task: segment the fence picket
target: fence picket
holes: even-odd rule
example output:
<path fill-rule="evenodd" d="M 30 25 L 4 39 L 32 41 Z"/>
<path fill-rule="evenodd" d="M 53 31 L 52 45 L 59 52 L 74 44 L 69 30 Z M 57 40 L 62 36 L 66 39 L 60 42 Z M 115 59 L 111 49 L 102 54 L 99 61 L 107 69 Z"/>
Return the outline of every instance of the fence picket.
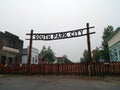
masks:
<path fill-rule="evenodd" d="M 88 65 L 90 64 L 84 63 L 71 63 L 69 64 L 32 64 L 30 68 L 31 72 L 31 74 L 49 75 L 80 75 L 78 76 L 83 75 L 89 75 Z M 111 62 L 109 63 L 90 63 L 91 70 L 91 74 L 94 76 L 98 76 L 113 75 L 120 75 L 120 62 Z M 10 68 L 10 65 L 6 65 L 4 68 L 4 65 L 0 65 L 0 69 L 1 73 L 6 74 L 26 74 L 27 72 L 27 65 L 23 64 L 22 66 L 19 64 L 13 64 Z"/>

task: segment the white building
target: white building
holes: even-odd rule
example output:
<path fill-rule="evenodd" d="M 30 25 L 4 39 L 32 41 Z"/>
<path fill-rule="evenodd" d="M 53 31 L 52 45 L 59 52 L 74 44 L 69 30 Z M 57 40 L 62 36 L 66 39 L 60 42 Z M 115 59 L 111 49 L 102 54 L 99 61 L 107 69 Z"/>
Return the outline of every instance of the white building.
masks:
<path fill-rule="evenodd" d="M 31 59 L 31 64 L 38 64 L 38 58 L 39 50 L 35 48 L 32 48 Z M 28 60 L 29 48 L 30 47 L 23 49 L 22 62 L 22 64 L 27 64 Z"/>
<path fill-rule="evenodd" d="M 114 32 L 107 40 L 109 48 L 110 56 L 110 61 L 113 62 L 120 62 L 120 27 L 118 28 L 114 31 Z"/>

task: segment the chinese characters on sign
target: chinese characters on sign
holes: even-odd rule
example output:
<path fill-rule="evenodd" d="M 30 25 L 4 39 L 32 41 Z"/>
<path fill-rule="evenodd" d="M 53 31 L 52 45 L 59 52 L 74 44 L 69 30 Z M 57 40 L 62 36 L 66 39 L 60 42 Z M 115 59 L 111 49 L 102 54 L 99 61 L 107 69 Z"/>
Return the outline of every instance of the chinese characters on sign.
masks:
<path fill-rule="evenodd" d="M 50 40 L 54 40 L 63 39 L 70 38 L 83 36 L 88 34 L 87 33 L 85 29 L 86 29 L 85 27 L 84 29 L 80 29 L 76 30 L 63 32 L 49 33 L 33 33 L 33 40 L 46 40 L 44 41 Z M 93 34 L 96 32 L 92 32 L 89 34 Z M 93 28 L 95 27 L 91 27 L 89 28 Z"/>

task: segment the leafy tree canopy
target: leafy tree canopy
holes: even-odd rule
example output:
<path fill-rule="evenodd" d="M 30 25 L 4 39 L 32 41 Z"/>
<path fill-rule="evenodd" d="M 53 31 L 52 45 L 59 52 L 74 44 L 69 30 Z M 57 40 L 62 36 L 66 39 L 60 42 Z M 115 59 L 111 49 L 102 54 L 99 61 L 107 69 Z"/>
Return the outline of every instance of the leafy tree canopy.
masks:
<path fill-rule="evenodd" d="M 92 51 L 93 57 L 92 56 L 93 60 L 93 61 L 98 62 L 102 59 L 101 54 L 103 50 L 100 50 L 97 46 L 95 50 L 93 50 L 93 53 Z"/>
<path fill-rule="evenodd" d="M 40 53 L 42 55 L 43 59 L 43 60 L 47 60 L 49 63 L 53 63 L 55 60 L 55 54 L 53 50 L 52 50 L 50 46 L 49 46 L 47 49 L 44 45 Z"/>
<path fill-rule="evenodd" d="M 103 39 L 102 44 L 103 50 L 101 54 L 103 59 L 106 61 L 110 61 L 109 55 L 109 51 L 108 44 L 106 40 L 109 36 L 110 38 L 110 34 L 111 36 L 114 31 L 112 30 L 114 30 L 113 27 L 114 26 L 109 26 L 105 28 L 104 29 L 104 30 L 102 38 Z"/>
<path fill-rule="evenodd" d="M 63 55 L 64 59 L 64 63 L 73 63 L 68 59 L 67 55 Z"/>
<path fill-rule="evenodd" d="M 87 50 L 84 50 L 83 55 L 82 59 L 81 57 L 80 60 L 82 62 L 88 62 L 89 61 L 88 52 Z"/>

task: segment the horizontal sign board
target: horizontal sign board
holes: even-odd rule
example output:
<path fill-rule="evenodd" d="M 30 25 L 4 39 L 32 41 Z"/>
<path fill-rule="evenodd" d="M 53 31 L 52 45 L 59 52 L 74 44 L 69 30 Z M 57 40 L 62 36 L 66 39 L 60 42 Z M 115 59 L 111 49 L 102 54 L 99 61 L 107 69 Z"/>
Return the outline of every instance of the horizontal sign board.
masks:
<path fill-rule="evenodd" d="M 4 46 L 3 45 L 3 50 L 9 52 L 15 53 L 19 53 L 19 50 L 17 49 L 12 48 Z"/>
<path fill-rule="evenodd" d="M 32 40 L 43 40 L 47 41 L 48 40 L 52 40 L 65 39 L 70 38 L 83 36 L 87 35 L 87 31 L 86 33 L 87 29 L 86 31 L 87 28 L 82 28 L 84 29 L 80 29 L 71 31 L 62 32 L 50 33 L 33 33 L 33 37 Z M 91 32 L 88 34 L 93 34 L 96 32 Z M 89 29 L 91 28 L 95 28 L 93 27 L 89 27 Z M 31 34 L 27 34 L 25 35 L 29 35 Z M 26 39 L 29 40 L 31 39 Z"/>

